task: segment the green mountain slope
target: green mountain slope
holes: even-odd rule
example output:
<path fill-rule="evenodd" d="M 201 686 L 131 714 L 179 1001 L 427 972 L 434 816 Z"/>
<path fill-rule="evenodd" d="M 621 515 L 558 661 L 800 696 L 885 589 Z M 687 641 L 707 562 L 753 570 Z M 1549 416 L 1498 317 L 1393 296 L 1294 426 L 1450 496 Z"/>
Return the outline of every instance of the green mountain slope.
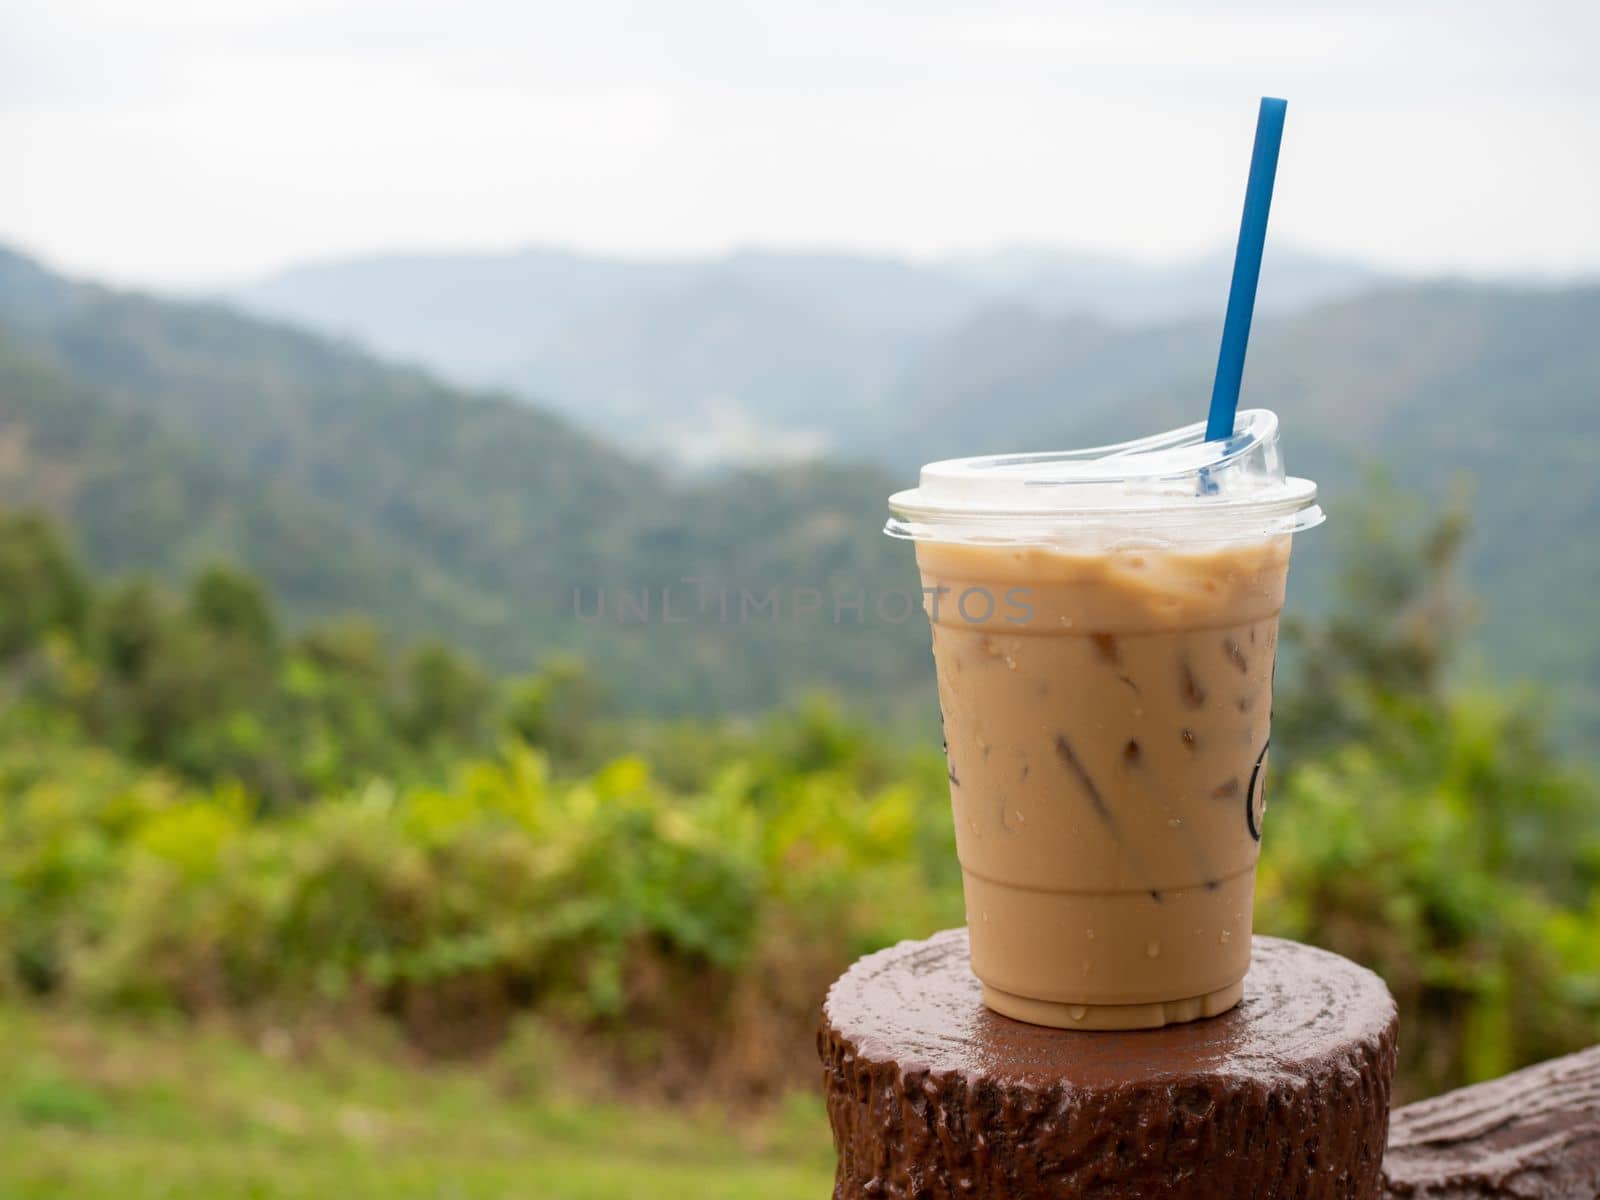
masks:
<path fill-rule="evenodd" d="M 625 705 L 659 711 L 726 711 L 760 707 L 813 686 L 829 686 L 884 714 L 926 704 L 926 639 L 919 620 L 885 621 L 915 585 L 909 552 L 876 532 L 886 493 L 911 479 L 915 460 L 982 450 L 1092 444 L 1198 419 L 1208 397 L 1213 335 L 1201 322 L 1133 331 L 994 308 L 927 353 L 857 451 L 895 454 L 898 472 L 813 464 L 681 482 L 522 402 L 452 389 L 418 372 L 379 364 L 353 349 L 215 307 L 168 302 L 66 282 L 17 256 L 0 256 L 0 317 L 11 381 L 3 398 L 6 502 L 40 502 L 71 514 L 95 562 L 118 569 L 233 554 L 263 572 L 296 614 L 362 606 L 409 636 L 436 631 L 466 643 L 493 665 L 518 669 L 563 650 L 592 658 Z M 1481 667 L 1538 681 L 1583 737 L 1600 731 L 1600 650 L 1589 599 L 1600 584 L 1600 337 L 1600 288 L 1532 290 L 1441 284 L 1392 289 L 1261 323 L 1252 346 L 1245 398 L 1281 412 L 1291 469 L 1320 481 L 1332 521 L 1297 548 L 1295 605 L 1317 606 L 1332 581 L 1324 566 L 1370 463 L 1386 464 L 1400 487 L 1442 499 L 1456 476 L 1477 481 L 1467 576 L 1482 599 Z"/>
<path fill-rule="evenodd" d="M 245 561 L 270 578 L 297 618 L 369 608 L 375 595 L 390 596 L 389 609 L 398 624 L 471 641 L 508 624 L 505 602 L 459 583 L 423 555 L 367 537 L 333 506 L 288 489 L 246 479 L 195 444 L 177 437 L 147 417 L 118 409 L 36 352 L 0 336 L 0 504 L 43 508 L 66 520 L 91 561 L 110 572 L 150 571 L 177 577 L 213 560 Z"/>
<path fill-rule="evenodd" d="M 887 588 L 915 589 L 909 554 L 880 536 L 877 521 L 890 481 L 874 470 L 811 466 L 683 485 L 522 403 L 450 389 L 417 372 L 381 365 L 350 349 L 212 306 L 180 304 L 65 282 L 16 255 L 0 258 L 0 330 L 36 361 L 20 365 L 0 409 L 5 426 L 26 429 L 5 496 L 9 503 L 42 503 L 71 515 L 94 561 L 106 567 L 165 566 L 206 554 L 229 554 L 264 574 L 294 612 L 310 615 L 358 605 L 405 634 L 442 633 L 464 642 L 494 666 L 519 669 L 559 651 L 588 656 L 627 708 L 718 712 L 763 707 L 815 686 L 847 687 L 859 703 L 890 713 L 925 708 L 926 636 L 912 621 L 882 626 L 846 607 L 837 626 L 830 610 L 795 619 L 794 598 L 800 588 L 875 598 Z M 165 508 L 145 512 L 118 497 L 163 480 L 179 493 Z M 47 481 L 65 469 L 109 482 L 54 498 Z M 48 419 L 58 454 L 46 460 L 33 429 Z M 243 537 L 238 521 L 265 521 L 273 536 Z M 605 619 L 581 620 L 575 596 L 589 615 L 608 596 Z M 618 622 L 616 608 L 624 591 L 635 603 Z M 138 540 L 125 543 L 119 524 L 137 526 Z M 661 610 L 664 589 L 675 620 L 668 624 Z M 733 598 L 733 616 L 723 617 L 722 593 Z M 678 622 L 703 594 L 708 604 Z M 776 610 L 760 603 L 776 589 Z M 650 619 L 637 617 L 647 593 Z M 336 588 L 326 573 L 350 577 Z"/>

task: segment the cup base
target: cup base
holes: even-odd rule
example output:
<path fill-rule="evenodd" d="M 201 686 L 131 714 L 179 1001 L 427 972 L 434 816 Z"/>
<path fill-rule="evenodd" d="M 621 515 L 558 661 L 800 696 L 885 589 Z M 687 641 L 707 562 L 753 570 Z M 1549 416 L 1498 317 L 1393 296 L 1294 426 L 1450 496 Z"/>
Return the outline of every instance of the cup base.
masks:
<path fill-rule="evenodd" d="M 1202 995 L 1169 1001 L 1131 1004 L 1077 1004 L 1031 999 L 984 984 L 982 990 L 983 1003 L 990 1009 L 1005 1016 L 1031 1024 L 1067 1029 L 1108 1031 L 1156 1028 L 1220 1015 L 1237 1005 L 1242 996 L 1243 980 Z"/>

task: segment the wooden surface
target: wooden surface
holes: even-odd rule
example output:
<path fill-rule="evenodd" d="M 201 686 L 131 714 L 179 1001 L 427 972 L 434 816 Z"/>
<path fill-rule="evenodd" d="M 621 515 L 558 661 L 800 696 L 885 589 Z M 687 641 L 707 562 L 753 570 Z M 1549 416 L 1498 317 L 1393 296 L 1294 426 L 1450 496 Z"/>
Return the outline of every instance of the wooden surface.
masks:
<path fill-rule="evenodd" d="M 1397 1110 L 1393 1114 L 1384 1171 L 1389 1196 L 1411 1200 L 1485 1200 L 1499 1197 L 1520 1200 L 1597 1200 L 1600 1196 L 1600 1046 Z"/>
<path fill-rule="evenodd" d="M 1011 1021 L 984 1008 L 967 960 L 966 930 L 951 930 L 924 941 L 904 943 L 859 961 L 829 990 L 819 1037 L 829 1114 L 839 1158 L 835 1197 L 883 1200 L 1051 1200 L 1056 1197 L 1270 1200 L 1281 1197 L 1379 1200 L 1396 1034 L 1395 1004 L 1376 975 L 1332 954 L 1278 939 L 1258 938 L 1241 1006 L 1213 1019 L 1128 1033 L 1061 1030 Z"/>

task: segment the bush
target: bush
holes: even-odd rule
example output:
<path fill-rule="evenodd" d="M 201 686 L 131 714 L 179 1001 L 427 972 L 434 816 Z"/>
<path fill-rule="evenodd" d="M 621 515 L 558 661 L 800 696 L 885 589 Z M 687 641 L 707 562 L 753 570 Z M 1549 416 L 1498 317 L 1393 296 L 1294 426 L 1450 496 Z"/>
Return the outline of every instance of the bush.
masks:
<path fill-rule="evenodd" d="M 515 742 L 496 757 L 463 765 L 449 788 L 379 786 L 292 811 L 261 810 L 239 788 L 189 789 L 91 753 L 75 759 L 73 786 L 14 756 L 8 763 L 9 803 L 0 835 L 0 876 L 7 880 L 4 949 L 17 985 L 101 1005 L 184 1009 L 378 1007 L 424 1022 L 443 993 L 470 978 L 495 1007 L 531 1004 L 597 1036 L 650 1023 L 686 1028 L 736 1003 L 810 1017 L 824 984 L 858 952 L 956 918 L 959 901 L 939 889 L 951 872 L 928 878 L 922 863 L 953 858 L 947 835 L 922 830 L 921 795 L 905 781 L 865 792 L 836 765 L 797 771 L 754 759 L 726 762 L 705 791 L 684 795 L 661 786 L 639 759 L 620 759 L 584 779 L 552 781 L 541 755 Z M 106 773 L 83 787 L 86 760 Z M 759 979 L 761 1003 L 745 991 Z"/>
<path fill-rule="evenodd" d="M 311 1013 L 393 1013 L 423 1047 L 452 1053 L 495 1042 L 514 1008 L 534 1008 L 603 1055 L 615 1077 L 659 1090 L 755 1094 L 815 1076 L 811 1034 L 824 987 L 858 954 L 963 920 L 944 763 L 935 748 L 892 745 L 815 701 L 758 724 L 616 724 L 599 718 L 600 696 L 578 664 L 560 660 L 531 682 L 497 684 L 444 646 L 421 646 L 395 670 L 380 632 L 357 619 L 287 636 L 250 579 L 212 569 L 178 602 L 148 584 L 88 590 L 44 525 L 0 520 L 0 696 L 0 991 L 99 1007 Z M 1461 609 L 1447 586 L 1465 526 L 1458 513 L 1419 533 L 1421 550 L 1377 536 L 1336 612 L 1285 630 L 1301 669 L 1277 697 L 1272 810 L 1260 875 L 1258 927 L 1333 948 L 1381 971 L 1401 1002 L 1402 1095 L 1420 1095 L 1574 1048 L 1600 1035 L 1600 788 L 1550 753 L 1539 708 L 1517 693 L 1453 690 L 1444 678 Z"/>
<path fill-rule="evenodd" d="M 1258 927 L 1332 948 L 1380 972 L 1398 997 L 1402 1015 L 1402 1081 L 1412 1097 L 1504 1073 L 1516 1066 L 1572 1049 L 1600 1036 L 1600 997 L 1591 986 L 1600 938 L 1596 893 L 1595 822 L 1600 803 L 1591 781 L 1552 760 L 1523 717 L 1492 696 L 1468 694 L 1439 709 L 1396 700 L 1380 704 L 1379 734 L 1306 763 L 1289 775 L 1274 798 L 1258 884 Z"/>

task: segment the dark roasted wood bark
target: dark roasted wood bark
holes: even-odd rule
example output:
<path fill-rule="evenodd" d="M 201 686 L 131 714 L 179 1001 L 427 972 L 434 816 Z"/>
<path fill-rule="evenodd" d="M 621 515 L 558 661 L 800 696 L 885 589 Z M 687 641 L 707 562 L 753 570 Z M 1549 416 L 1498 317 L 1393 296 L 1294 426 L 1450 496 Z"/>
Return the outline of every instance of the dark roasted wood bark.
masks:
<path fill-rule="evenodd" d="M 1487 1200 L 1492 1197 L 1525 1200 L 1595 1200 L 1600 1197 L 1600 1046 L 1491 1081 L 1401 1108 L 1394 1113 L 1384 1167 L 1389 1196 L 1420 1200 Z"/>
<path fill-rule="evenodd" d="M 1213 1020 L 1129 1033 L 1094 1033 L 1034 1027 L 988 1012 L 968 967 L 964 929 L 901 945 L 861 960 L 834 985 L 825 1004 L 819 1040 L 828 1108 L 839 1158 L 835 1197 L 905 1200 L 1119 1198 L 1270 1200 L 1281 1197 L 1378 1199 L 1395 1049 L 1396 1015 L 1392 1000 L 1377 976 L 1332 954 L 1276 939 L 1257 939 L 1243 1003 Z"/>

